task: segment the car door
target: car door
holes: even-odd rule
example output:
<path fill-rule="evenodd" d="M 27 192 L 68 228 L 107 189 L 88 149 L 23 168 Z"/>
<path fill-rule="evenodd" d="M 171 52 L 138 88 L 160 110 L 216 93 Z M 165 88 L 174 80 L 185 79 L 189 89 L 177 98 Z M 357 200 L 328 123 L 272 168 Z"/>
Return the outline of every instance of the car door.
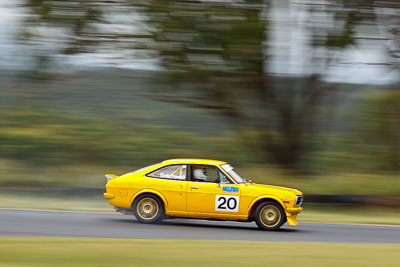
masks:
<path fill-rule="evenodd" d="M 189 170 L 190 178 L 187 189 L 187 211 L 193 215 L 197 214 L 201 217 L 234 217 L 238 215 L 240 202 L 240 196 L 239 187 L 230 180 L 217 166 L 207 165 L 191 165 Z"/>

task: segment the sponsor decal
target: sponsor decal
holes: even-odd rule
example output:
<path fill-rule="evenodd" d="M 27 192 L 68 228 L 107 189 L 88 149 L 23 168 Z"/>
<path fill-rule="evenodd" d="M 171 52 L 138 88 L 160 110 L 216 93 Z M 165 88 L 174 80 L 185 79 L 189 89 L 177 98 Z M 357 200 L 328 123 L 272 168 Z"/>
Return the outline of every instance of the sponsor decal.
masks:
<path fill-rule="evenodd" d="M 176 175 L 167 174 L 163 173 L 160 173 L 160 178 L 173 179 L 177 179 L 184 180 L 185 178 L 184 176 Z"/>
<path fill-rule="evenodd" d="M 230 186 L 223 186 L 222 189 L 223 191 L 230 192 L 239 192 L 239 188 L 238 187 Z"/>

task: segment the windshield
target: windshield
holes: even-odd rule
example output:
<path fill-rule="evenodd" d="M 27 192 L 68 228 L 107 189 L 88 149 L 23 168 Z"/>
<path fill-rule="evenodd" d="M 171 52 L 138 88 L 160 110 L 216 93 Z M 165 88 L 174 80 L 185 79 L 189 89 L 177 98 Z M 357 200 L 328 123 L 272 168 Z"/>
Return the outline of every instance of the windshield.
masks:
<path fill-rule="evenodd" d="M 231 177 L 238 183 L 245 183 L 246 181 L 246 179 L 241 176 L 241 175 L 236 172 L 230 164 L 222 164 L 221 167 L 224 171 L 228 173 L 230 177 Z"/>

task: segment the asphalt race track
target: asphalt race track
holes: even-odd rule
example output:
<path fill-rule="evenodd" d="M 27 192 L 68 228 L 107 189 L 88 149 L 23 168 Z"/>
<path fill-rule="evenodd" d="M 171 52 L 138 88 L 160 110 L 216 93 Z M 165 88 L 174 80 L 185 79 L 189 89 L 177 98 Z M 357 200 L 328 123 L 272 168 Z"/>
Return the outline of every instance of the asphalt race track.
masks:
<path fill-rule="evenodd" d="M 23 236 L 88 237 L 125 238 L 168 239 L 228 240 L 257 241 L 313 242 L 358 243 L 387 243 L 400 244 L 400 227 L 394 226 L 366 225 L 360 225 L 300 222 L 298 227 L 292 227 L 285 224 L 279 231 L 274 232 L 260 231 L 254 223 L 228 222 L 185 219 L 179 219 L 167 220 L 159 224 L 150 225 L 139 223 L 135 220 L 133 215 L 124 215 L 117 213 L 70 212 L 54 211 L 0 209 L 0 236 Z"/>

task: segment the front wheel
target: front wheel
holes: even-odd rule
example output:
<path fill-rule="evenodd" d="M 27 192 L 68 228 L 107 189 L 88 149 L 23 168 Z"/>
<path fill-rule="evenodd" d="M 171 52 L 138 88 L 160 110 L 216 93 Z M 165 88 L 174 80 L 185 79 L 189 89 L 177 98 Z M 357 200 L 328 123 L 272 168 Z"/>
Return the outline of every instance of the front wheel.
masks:
<path fill-rule="evenodd" d="M 132 206 L 133 208 L 133 212 L 138 221 L 145 223 L 154 223 L 162 220 L 164 215 L 164 209 L 162 204 L 158 197 L 155 196 L 150 194 L 146 194 L 139 196 L 134 202 Z"/>
<path fill-rule="evenodd" d="M 270 201 L 262 203 L 258 206 L 255 212 L 255 221 L 259 228 L 263 229 L 264 230 L 276 230 L 280 228 L 285 222 L 286 220 L 286 216 L 282 207 L 278 204 L 274 202 Z"/>

